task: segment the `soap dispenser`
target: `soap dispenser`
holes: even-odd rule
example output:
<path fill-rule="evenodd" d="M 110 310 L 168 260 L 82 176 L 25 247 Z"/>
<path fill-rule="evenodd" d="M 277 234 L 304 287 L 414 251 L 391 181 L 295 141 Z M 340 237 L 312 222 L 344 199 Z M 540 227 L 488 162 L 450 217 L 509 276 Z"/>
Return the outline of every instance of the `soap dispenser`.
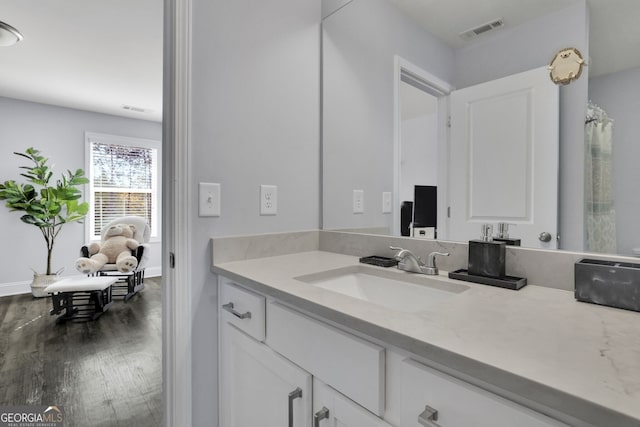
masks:
<path fill-rule="evenodd" d="M 502 278 L 505 276 L 506 242 L 493 241 L 493 227 L 489 224 L 483 224 L 481 228 L 481 240 L 469 240 L 468 262 L 468 274 L 471 275 L 496 278 Z"/>
<path fill-rule="evenodd" d="M 507 245 L 512 246 L 521 246 L 521 239 L 513 238 L 509 237 L 509 226 L 513 224 L 506 223 L 498 223 L 498 231 L 497 236 L 492 240 L 499 242 L 503 242 Z"/>

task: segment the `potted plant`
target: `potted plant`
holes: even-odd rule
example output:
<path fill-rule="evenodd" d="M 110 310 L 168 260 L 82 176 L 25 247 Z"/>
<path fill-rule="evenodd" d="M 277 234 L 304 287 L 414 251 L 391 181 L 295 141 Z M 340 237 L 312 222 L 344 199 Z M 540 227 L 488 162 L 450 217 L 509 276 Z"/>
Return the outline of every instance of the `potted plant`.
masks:
<path fill-rule="evenodd" d="M 29 148 L 23 153 L 16 152 L 13 154 L 26 158 L 32 163 L 28 166 L 19 167 L 25 172 L 19 174 L 26 179 L 27 183 L 16 183 L 13 179 L 0 184 L 0 200 L 6 200 L 6 207 L 12 211 L 21 211 L 25 213 L 19 218 L 24 222 L 38 227 L 41 232 L 46 243 L 47 251 L 46 274 L 39 274 L 34 269 L 34 279 L 31 285 L 32 293 L 35 297 L 45 297 L 44 288 L 58 279 L 59 271 L 53 274 L 51 266 L 52 254 L 56 238 L 65 224 L 82 220 L 88 212 L 89 206 L 87 202 L 79 202 L 81 192 L 78 187 L 89 182 L 81 168 L 73 172 L 69 171 L 56 181 L 55 185 L 50 184 L 53 174 L 52 166 L 47 165 L 48 159 L 41 155 L 40 151 L 34 148 Z"/>

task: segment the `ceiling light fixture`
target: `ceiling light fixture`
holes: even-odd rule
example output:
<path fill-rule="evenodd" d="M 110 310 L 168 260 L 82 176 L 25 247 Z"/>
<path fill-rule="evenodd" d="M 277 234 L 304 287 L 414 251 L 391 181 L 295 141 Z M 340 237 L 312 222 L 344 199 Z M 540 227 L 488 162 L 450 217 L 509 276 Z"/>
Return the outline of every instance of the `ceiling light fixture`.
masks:
<path fill-rule="evenodd" d="M 23 39 L 23 35 L 19 31 L 13 27 L 1 21 L 0 22 L 0 46 L 10 46 L 18 42 Z"/>

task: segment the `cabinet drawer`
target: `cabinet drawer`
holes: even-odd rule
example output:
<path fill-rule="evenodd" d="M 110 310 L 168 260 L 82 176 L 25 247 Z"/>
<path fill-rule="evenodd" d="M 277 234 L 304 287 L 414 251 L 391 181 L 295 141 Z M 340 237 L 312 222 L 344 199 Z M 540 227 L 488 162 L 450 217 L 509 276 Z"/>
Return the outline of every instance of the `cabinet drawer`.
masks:
<path fill-rule="evenodd" d="M 437 425 L 444 427 L 465 427 L 469 426 L 482 427 L 533 427 L 566 426 L 544 415 L 470 384 L 428 367 L 410 359 L 405 359 L 402 364 L 401 419 L 401 427 L 420 427 L 427 424 L 418 422 L 418 418 L 427 406 L 437 410 Z"/>
<path fill-rule="evenodd" d="M 328 427 L 332 426 L 349 427 L 393 427 L 392 425 L 377 417 L 373 414 L 320 381 L 316 378 L 313 379 L 313 407 L 314 419 L 324 419 L 317 423 L 318 427 Z"/>
<path fill-rule="evenodd" d="M 259 341 L 264 341 L 265 337 L 265 298 L 235 285 L 227 279 L 222 278 L 220 287 L 219 306 L 221 319 L 233 325 Z"/>
<path fill-rule="evenodd" d="M 328 325 L 310 318 L 276 303 L 269 303 L 268 307 L 267 332 L 267 344 L 273 349 L 334 388 L 377 415 L 382 416 L 384 412 L 385 386 L 385 352 L 384 348 L 346 333 Z"/>

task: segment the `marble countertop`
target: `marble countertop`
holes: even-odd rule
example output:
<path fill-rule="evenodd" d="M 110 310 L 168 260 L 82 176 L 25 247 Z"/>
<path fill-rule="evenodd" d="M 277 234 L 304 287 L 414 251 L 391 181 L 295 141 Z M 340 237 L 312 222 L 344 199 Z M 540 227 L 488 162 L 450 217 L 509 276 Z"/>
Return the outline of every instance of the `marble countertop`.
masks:
<path fill-rule="evenodd" d="M 584 423 L 601 426 L 640 426 L 640 313 L 577 302 L 569 291 L 529 285 L 517 291 L 464 282 L 469 289 L 419 313 L 404 313 L 319 288 L 295 279 L 296 277 L 348 266 L 360 265 L 357 257 L 322 251 L 311 251 L 286 255 L 214 264 L 211 270 L 250 288 L 296 306 L 302 309 L 452 369 L 502 391 L 507 396 L 519 396 L 548 412 L 558 411 L 576 419 L 578 424 Z M 386 269 L 400 275 L 411 274 L 393 269 Z M 451 280 L 441 275 L 440 280 Z"/>

